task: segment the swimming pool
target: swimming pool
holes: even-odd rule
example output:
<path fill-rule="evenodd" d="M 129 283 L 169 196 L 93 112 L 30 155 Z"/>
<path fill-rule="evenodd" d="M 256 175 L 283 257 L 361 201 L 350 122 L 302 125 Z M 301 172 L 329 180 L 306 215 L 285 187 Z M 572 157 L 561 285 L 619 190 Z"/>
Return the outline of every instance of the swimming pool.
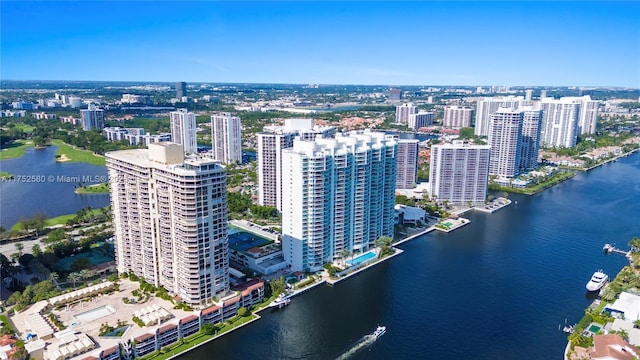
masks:
<path fill-rule="evenodd" d="M 76 319 L 87 322 L 110 315 L 116 312 L 114 308 L 108 305 L 105 305 L 74 315 Z"/>
<path fill-rule="evenodd" d="M 376 257 L 377 256 L 375 252 L 373 251 L 369 251 L 355 258 L 348 262 L 349 266 L 354 266 L 366 261 L 370 260 Z"/>

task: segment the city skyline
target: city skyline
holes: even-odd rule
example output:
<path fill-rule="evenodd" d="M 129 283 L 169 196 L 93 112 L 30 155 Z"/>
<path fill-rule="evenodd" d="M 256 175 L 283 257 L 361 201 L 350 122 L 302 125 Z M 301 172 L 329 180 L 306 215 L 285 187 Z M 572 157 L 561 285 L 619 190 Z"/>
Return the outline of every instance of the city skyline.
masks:
<path fill-rule="evenodd" d="M 172 81 L 238 83 L 289 83 L 411 85 L 441 84 L 445 85 L 596 86 L 640 87 L 640 49 L 632 44 L 640 43 L 640 4 L 633 2 L 559 2 L 463 2 L 350 3 L 194 2 L 159 2 L 150 7 L 144 2 L 4 2 L 2 6 L 2 78 L 21 80 Z M 396 49 L 410 49 L 410 56 L 398 56 Z M 503 27 L 505 22 L 528 26 Z"/>

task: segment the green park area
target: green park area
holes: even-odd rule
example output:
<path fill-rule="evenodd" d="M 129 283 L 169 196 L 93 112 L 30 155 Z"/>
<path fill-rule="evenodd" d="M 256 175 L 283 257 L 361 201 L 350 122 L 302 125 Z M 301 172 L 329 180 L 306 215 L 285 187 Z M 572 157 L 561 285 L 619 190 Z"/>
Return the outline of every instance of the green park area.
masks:
<path fill-rule="evenodd" d="M 102 194 L 109 193 L 109 187 L 108 183 L 101 183 L 97 184 L 78 187 L 75 191 L 76 194 Z"/>
<path fill-rule="evenodd" d="M 56 225 L 66 225 L 68 221 L 77 218 L 78 214 L 76 213 L 63 215 L 45 219 L 45 226 L 48 227 Z M 92 209 L 87 213 L 83 215 L 87 217 L 96 216 L 102 214 L 105 208 L 99 208 L 95 209 Z M 23 228 L 23 224 L 20 221 L 12 226 L 11 230 L 20 230 Z"/>
<path fill-rule="evenodd" d="M 8 144 L 4 144 L 0 152 L 0 160 L 4 160 L 16 158 L 23 156 L 25 153 L 26 148 L 33 146 L 33 142 L 29 140 L 17 140 Z"/>
<path fill-rule="evenodd" d="M 492 182 L 489 183 L 489 190 L 502 191 L 531 195 L 538 193 L 554 185 L 555 185 L 575 176 L 575 171 L 560 171 L 562 172 L 557 172 L 550 176 L 536 183 L 530 184 L 523 188 L 511 187 L 505 186 L 501 186 Z"/>
<path fill-rule="evenodd" d="M 58 139 L 51 140 L 52 145 L 57 146 L 56 157 L 57 161 L 62 162 L 70 161 L 73 162 L 83 162 L 95 165 L 100 165 L 104 166 L 106 163 L 104 157 L 96 155 L 92 151 L 78 149 L 71 146 Z"/>

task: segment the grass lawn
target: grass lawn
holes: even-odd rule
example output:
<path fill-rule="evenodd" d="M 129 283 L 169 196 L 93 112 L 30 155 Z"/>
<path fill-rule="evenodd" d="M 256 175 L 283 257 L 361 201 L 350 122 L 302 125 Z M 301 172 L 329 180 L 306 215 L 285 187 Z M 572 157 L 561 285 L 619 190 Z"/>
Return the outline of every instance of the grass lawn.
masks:
<path fill-rule="evenodd" d="M 67 221 L 74 218 L 77 214 L 65 214 L 67 215 L 63 215 L 47 219 L 46 222 L 46 226 L 61 225 L 66 225 Z M 101 213 L 101 208 L 97 208 L 99 209 L 92 209 L 92 214 L 96 215 Z M 17 223 L 12 226 L 11 230 L 21 230 L 20 226 Z"/>
<path fill-rule="evenodd" d="M 35 128 L 34 126 L 18 123 L 14 123 L 15 127 L 22 130 L 23 132 L 27 133 L 32 132 Z"/>
<path fill-rule="evenodd" d="M 34 146 L 32 140 L 17 140 L 12 143 L 7 145 L 0 150 L 0 160 L 11 159 L 20 157 L 24 155 L 26 148 Z"/>
<path fill-rule="evenodd" d="M 61 155 L 59 156 L 65 155 L 68 161 L 79 162 L 83 162 L 96 165 L 100 165 L 104 166 L 106 163 L 105 158 L 100 156 L 94 155 L 91 151 L 85 150 L 77 149 L 69 145 L 58 139 L 51 140 L 52 145 L 57 146 L 56 156 Z"/>
<path fill-rule="evenodd" d="M 0 179 L 10 179 L 14 177 L 13 175 L 7 172 L 0 171 Z"/>
<path fill-rule="evenodd" d="M 100 194 L 109 193 L 109 187 L 108 183 L 99 183 L 101 184 L 97 184 L 86 186 L 81 187 L 76 189 L 75 192 L 77 194 Z"/>

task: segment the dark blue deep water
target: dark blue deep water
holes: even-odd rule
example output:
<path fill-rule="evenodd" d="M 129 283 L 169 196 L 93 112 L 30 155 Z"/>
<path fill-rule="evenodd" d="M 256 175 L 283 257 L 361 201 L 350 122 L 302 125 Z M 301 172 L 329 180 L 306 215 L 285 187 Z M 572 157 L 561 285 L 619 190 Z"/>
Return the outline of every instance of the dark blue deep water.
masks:
<path fill-rule="evenodd" d="M 431 233 L 402 245 L 404 254 L 333 287 L 323 286 L 293 299 L 292 304 L 283 310 L 262 312 L 262 319 L 184 355 L 184 359 L 334 359 L 364 335 L 372 332 L 379 323 L 387 326 L 387 333 L 367 350 L 357 355 L 356 359 L 561 359 L 567 338 L 557 327 L 567 319 L 571 324 L 578 321 L 591 300 L 586 297 L 585 285 L 595 270 L 601 268 L 613 276 L 627 263 L 623 255 L 601 253 L 604 243 L 615 243 L 624 249 L 632 236 L 640 236 L 640 155 L 636 154 L 585 173 L 534 196 L 509 195 L 518 202 L 493 214 L 467 213 L 470 224 L 449 234 Z"/>
<path fill-rule="evenodd" d="M 110 202 L 108 194 L 79 195 L 74 193 L 77 182 L 70 182 L 58 181 L 59 176 L 95 178 L 106 177 L 107 172 L 106 167 L 76 162 L 70 162 L 60 163 L 55 161 L 56 146 L 50 146 L 45 149 L 39 150 L 29 147 L 23 157 L 0 161 L 0 170 L 16 175 L 54 177 L 55 181 L 35 182 L 0 182 L 0 224 L 8 229 L 22 218 L 28 218 L 37 213 L 43 213 L 49 217 L 75 213 L 82 208 L 89 206 L 96 208 L 107 206 Z"/>

